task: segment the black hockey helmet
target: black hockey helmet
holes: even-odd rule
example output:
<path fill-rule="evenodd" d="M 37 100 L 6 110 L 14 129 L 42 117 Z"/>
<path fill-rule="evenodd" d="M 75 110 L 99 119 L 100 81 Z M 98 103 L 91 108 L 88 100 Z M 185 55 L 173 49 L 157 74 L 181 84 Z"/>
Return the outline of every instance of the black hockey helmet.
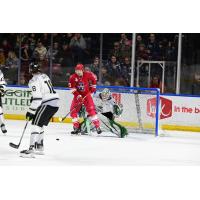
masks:
<path fill-rule="evenodd" d="M 30 62 L 29 69 L 29 73 L 33 74 L 34 73 L 41 72 L 40 68 L 40 64 L 32 62 L 31 64 Z"/>

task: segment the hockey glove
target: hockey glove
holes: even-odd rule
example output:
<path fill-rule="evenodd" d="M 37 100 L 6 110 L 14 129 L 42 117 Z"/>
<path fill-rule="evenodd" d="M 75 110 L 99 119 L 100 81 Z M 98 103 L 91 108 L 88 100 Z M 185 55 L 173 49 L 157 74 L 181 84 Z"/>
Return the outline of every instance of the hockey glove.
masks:
<path fill-rule="evenodd" d="M 26 119 L 29 121 L 33 119 L 34 115 L 33 113 L 27 112 L 26 115 Z"/>
<path fill-rule="evenodd" d="M 0 92 L 1 96 L 4 96 L 5 94 L 5 90 L 4 86 L 0 85 Z"/>
<path fill-rule="evenodd" d="M 114 114 L 117 116 L 120 116 L 121 115 L 123 110 L 122 109 L 120 106 L 115 104 L 116 105 L 113 105 Z"/>

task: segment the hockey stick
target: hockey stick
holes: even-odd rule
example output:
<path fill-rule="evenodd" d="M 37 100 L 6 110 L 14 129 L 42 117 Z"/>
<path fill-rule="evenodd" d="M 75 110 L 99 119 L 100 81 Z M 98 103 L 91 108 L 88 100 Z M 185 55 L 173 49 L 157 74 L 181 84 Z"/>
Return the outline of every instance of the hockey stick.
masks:
<path fill-rule="evenodd" d="M 15 144 L 10 142 L 9 145 L 10 147 L 18 149 L 21 143 L 23 137 L 26 129 L 29 121 L 26 121 L 26 123 L 22 134 L 18 145 Z"/>
<path fill-rule="evenodd" d="M 83 104 L 84 99 L 86 98 L 88 94 L 82 99 L 82 102 L 80 103 L 71 110 L 63 117 L 61 117 L 63 118 L 59 117 L 59 121 L 62 122 L 66 119 L 68 115 L 82 104 Z"/>

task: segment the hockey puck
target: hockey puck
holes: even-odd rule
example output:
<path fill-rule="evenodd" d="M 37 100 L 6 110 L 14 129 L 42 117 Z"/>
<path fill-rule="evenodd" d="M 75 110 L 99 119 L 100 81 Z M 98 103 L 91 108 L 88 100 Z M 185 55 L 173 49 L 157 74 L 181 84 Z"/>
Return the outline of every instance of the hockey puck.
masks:
<path fill-rule="evenodd" d="M 58 141 L 61 139 L 57 138 L 55 139 Z"/>

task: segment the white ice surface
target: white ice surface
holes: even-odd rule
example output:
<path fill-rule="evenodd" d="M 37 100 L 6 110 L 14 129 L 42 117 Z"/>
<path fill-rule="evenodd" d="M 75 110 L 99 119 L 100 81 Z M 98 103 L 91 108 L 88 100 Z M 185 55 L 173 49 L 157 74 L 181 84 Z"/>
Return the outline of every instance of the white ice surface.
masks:
<path fill-rule="evenodd" d="M 53 166 L 68 165 L 200 165 L 200 133 L 167 132 L 165 137 L 154 137 L 153 135 L 139 134 L 130 134 L 129 137 L 121 139 L 109 133 L 105 133 L 100 136 L 94 134 L 91 136 L 72 136 L 68 133 L 72 130 L 72 124 L 52 123 L 45 129 L 45 156 L 38 155 L 33 159 L 23 158 L 19 157 L 19 151 L 27 148 L 29 144 L 30 131 L 28 127 L 25 136 L 19 149 L 14 149 L 9 146 L 9 142 L 18 143 L 26 121 L 7 120 L 6 125 L 8 132 L 6 136 L 0 133 L 0 165 L 39 165 L 37 166 L 46 165 Z M 59 137 L 59 141 L 55 140 Z"/>

